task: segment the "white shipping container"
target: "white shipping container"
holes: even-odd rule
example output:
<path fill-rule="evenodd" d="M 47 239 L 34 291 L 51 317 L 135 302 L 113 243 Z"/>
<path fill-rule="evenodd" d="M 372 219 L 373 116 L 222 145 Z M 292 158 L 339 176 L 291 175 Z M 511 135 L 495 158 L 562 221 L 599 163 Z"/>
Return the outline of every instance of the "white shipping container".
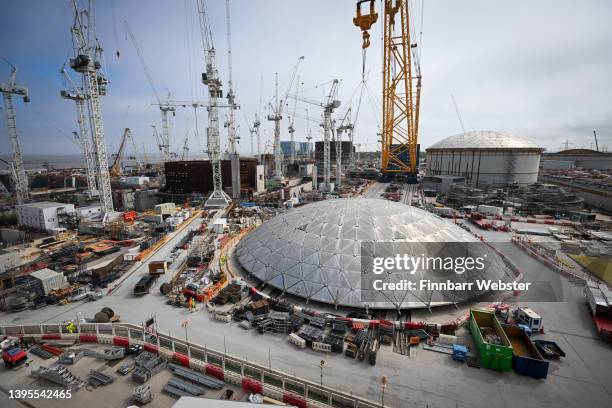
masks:
<path fill-rule="evenodd" d="M 30 276 L 40 281 L 44 294 L 47 295 L 52 291 L 58 289 L 63 288 L 66 282 L 63 274 L 59 273 L 47 268 L 45 268 L 31 273 Z"/>
<path fill-rule="evenodd" d="M 477 210 L 481 213 L 488 215 L 495 216 L 502 216 L 503 214 L 503 208 L 501 207 L 492 206 L 488 205 L 479 205 Z"/>

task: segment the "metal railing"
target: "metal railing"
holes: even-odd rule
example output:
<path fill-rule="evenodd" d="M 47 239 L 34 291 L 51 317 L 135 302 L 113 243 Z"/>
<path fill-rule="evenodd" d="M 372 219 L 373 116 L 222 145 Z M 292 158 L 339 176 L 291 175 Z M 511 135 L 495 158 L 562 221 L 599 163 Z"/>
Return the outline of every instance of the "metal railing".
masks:
<path fill-rule="evenodd" d="M 241 378 L 249 378 L 259 381 L 263 388 L 281 396 L 287 392 L 292 393 L 305 399 L 309 407 L 318 405 L 342 408 L 372 408 L 382 406 L 370 400 L 344 392 L 255 363 L 191 342 L 187 342 L 176 337 L 159 333 L 154 337 L 141 327 L 133 324 L 125 323 L 81 323 L 77 329 L 77 333 L 69 333 L 64 324 L 16 325 L 10 325 L 0 326 L 0 332 L 3 336 L 32 337 L 49 334 L 71 335 L 78 339 L 78 334 L 95 334 L 99 336 L 121 336 L 129 339 L 130 343 L 140 344 L 149 343 L 157 346 L 161 354 L 181 353 L 188 356 L 194 365 L 201 365 L 212 364 L 223 369 L 226 377 L 226 381 L 231 382 L 230 377 L 235 379 L 236 384 L 240 384 Z"/>

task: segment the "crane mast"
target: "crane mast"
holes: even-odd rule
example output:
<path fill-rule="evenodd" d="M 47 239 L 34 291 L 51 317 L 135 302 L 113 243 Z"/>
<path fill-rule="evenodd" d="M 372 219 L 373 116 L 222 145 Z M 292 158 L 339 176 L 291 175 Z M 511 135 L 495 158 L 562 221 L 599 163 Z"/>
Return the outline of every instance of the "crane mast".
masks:
<path fill-rule="evenodd" d="M 100 96 L 106 93 L 107 80 L 100 71 L 101 65 L 102 49 L 95 38 L 93 13 L 94 9 L 93 0 L 89 4 L 89 9 L 79 10 L 76 0 L 72 0 L 72 4 L 75 18 L 71 31 L 73 36 L 75 57 L 70 59 L 70 67 L 77 72 L 82 74 L 84 82 L 85 95 L 89 105 L 90 120 L 93 142 L 95 150 L 96 168 L 99 185 L 101 208 L 105 219 L 114 209 L 113 205 L 105 138 L 102 117 Z"/>
<path fill-rule="evenodd" d="M 235 117 L 235 110 L 238 109 L 233 88 L 232 69 L 231 33 L 230 10 L 230 0 L 226 0 L 226 19 L 227 35 L 228 57 L 228 89 L 226 97 L 229 107 L 228 118 L 225 124 L 227 128 L 228 134 L 229 154 L 237 154 L 236 145 L 236 141 L 240 139 L 237 133 Z"/>
<path fill-rule="evenodd" d="M 418 168 L 418 132 L 420 105 L 421 77 L 419 59 L 416 53 L 417 44 L 411 42 L 411 4 L 411 0 L 384 0 L 383 15 L 384 20 L 383 29 L 383 121 L 381 171 L 387 174 L 406 174 L 410 181 L 415 181 Z M 362 46 L 365 59 L 365 51 L 370 45 L 368 29 L 379 19 L 374 6 L 375 0 L 358 0 L 357 5 L 357 14 L 352 23 L 362 30 L 363 41 Z M 361 8 L 362 3 L 369 3 L 369 12 L 363 15 Z"/>
<path fill-rule="evenodd" d="M 283 176 L 283 157 L 280 145 L 280 122 L 282 119 L 282 115 L 283 105 L 287 99 L 297 72 L 299 67 L 300 62 L 304 59 L 304 56 L 300 56 L 292 72 L 288 86 L 283 98 L 279 100 L 278 91 L 278 74 L 275 72 L 275 104 L 272 108 L 272 113 L 268 115 L 267 120 L 275 122 L 274 129 L 274 161 L 275 163 L 274 176 L 280 180 Z"/>
<path fill-rule="evenodd" d="M 331 89 L 326 101 L 322 102 L 316 101 L 297 95 L 290 95 L 288 96 L 303 102 L 323 108 L 323 116 L 324 120 L 322 125 L 324 129 L 324 152 L 323 169 L 324 187 L 326 191 L 331 191 L 330 154 L 330 149 L 331 135 L 333 128 L 332 113 L 333 115 L 334 110 L 340 106 L 340 101 L 335 98 L 337 98 L 339 79 L 333 79 Z"/>
<path fill-rule="evenodd" d="M 297 99 L 294 99 L 294 102 L 292 112 L 290 112 L 290 122 L 288 127 L 288 131 L 290 135 L 290 162 L 291 164 L 295 163 L 296 154 L 295 149 L 295 139 L 294 135 L 295 131 L 294 122 L 295 124 L 295 118 L 297 103 Z M 299 90 L 300 76 L 297 77 L 295 94 L 299 96 Z"/>
<path fill-rule="evenodd" d="M 204 51 L 206 56 L 205 61 L 206 70 L 202 75 L 202 82 L 208 89 L 208 108 L 207 146 L 212 168 L 213 178 L 213 191 L 205 203 L 206 206 L 211 207 L 225 206 L 231 202 L 230 197 L 223 191 L 220 154 L 219 129 L 218 98 L 222 96 L 221 83 L 218 76 L 218 71 L 216 65 L 216 52 L 212 40 L 212 34 L 210 30 L 205 0 L 198 0 L 197 5 L 198 9 L 201 37 Z"/>
<path fill-rule="evenodd" d="M 255 114 L 255 119 L 253 124 L 253 128 L 255 131 L 257 147 L 257 155 L 260 165 L 262 161 L 261 156 L 260 132 L 261 120 L 260 122 L 261 112 L 262 97 L 263 89 L 263 76 L 260 79 L 260 88 L 258 108 L 257 112 Z"/>
<path fill-rule="evenodd" d="M 27 87 L 16 84 L 17 69 L 11 64 L 11 74 L 8 83 L 0 83 L 0 92 L 2 92 L 8 133 L 13 153 L 13 159 L 12 170 L 15 186 L 17 204 L 22 204 L 29 199 L 29 189 L 27 175 L 24 168 L 18 131 L 17 128 L 15 111 L 12 98 L 13 95 L 23 96 L 23 102 L 29 102 L 29 91 Z"/>
<path fill-rule="evenodd" d="M 77 137 L 84 154 L 86 166 L 86 175 L 90 197 L 92 197 L 97 194 L 96 175 L 96 164 L 95 153 L 92 147 L 90 135 L 89 135 L 86 101 L 86 96 L 81 87 L 77 86 L 72 80 L 63 66 L 60 72 L 65 80 L 66 89 L 60 91 L 61 97 L 75 102 L 79 132 Z"/>

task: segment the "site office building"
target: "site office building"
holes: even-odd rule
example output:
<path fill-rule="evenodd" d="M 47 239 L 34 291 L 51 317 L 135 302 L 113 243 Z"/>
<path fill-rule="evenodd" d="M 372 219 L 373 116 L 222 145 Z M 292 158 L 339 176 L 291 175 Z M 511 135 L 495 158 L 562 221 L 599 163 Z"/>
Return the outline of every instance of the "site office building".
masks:
<path fill-rule="evenodd" d="M 59 219 L 61 214 L 75 214 L 75 208 L 73 204 L 67 204 L 47 201 L 24 204 L 16 206 L 17 218 L 18 224 L 23 227 L 27 227 L 36 230 L 50 232 L 55 228 L 60 228 L 60 223 Z"/>

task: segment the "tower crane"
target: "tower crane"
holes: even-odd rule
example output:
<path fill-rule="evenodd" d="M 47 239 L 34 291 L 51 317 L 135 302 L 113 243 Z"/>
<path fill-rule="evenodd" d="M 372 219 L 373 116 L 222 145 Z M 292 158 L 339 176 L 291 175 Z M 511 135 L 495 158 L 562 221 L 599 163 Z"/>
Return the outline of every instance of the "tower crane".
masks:
<path fill-rule="evenodd" d="M 229 154 L 237 154 L 236 143 L 240 138 L 237 132 L 235 117 L 235 111 L 240 108 L 237 104 L 233 88 L 232 69 L 231 33 L 230 8 L 230 0 L 226 0 L 226 20 L 228 56 L 228 88 L 226 96 L 229 108 L 228 111 L 227 120 L 225 126 L 228 132 L 228 136 Z"/>
<path fill-rule="evenodd" d="M 263 75 L 260 79 L 260 89 L 258 107 L 253 124 L 253 128 L 255 132 L 257 145 L 257 155 L 259 159 L 259 165 L 262 161 L 261 156 L 260 131 L 261 121 L 260 122 L 261 112 L 262 99 L 263 87 Z M 253 152 L 253 147 L 252 134 L 251 135 L 251 149 Z"/>
<path fill-rule="evenodd" d="M 17 177 L 15 168 L 14 163 L 10 162 L 7 161 L 1 158 L 0 157 L 0 161 L 6 164 L 9 168 L 10 173 L 11 181 L 16 188 L 17 178 Z M 8 191 L 2 182 L 0 182 L 0 193 L 8 193 Z"/>
<path fill-rule="evenodd" d="M 109 172 L 112 177 L 117 177 L 121 175 L 122 171 L 121 167 L 121 163 L 123 156 L 127 139 L 131 136 L 131 132 L 129 128 L 125 128 L 122 137 L 118 151 L 114 158 L 113 164 L 112 164 Z"/>
<path fill-rule="evenodd" d="M 85 158 L 86 168 L 86 175 L 89 193 L 91 197 L 97 195 L 96 174 L 96 164 L 95 153 L 92 146 L 89 132 L 86 105 L 87 99 L 82 86 L 78 86 L 70 77 L 64 66 L 59 70 L 64 80 L 64 89 L 60 91 L 61 97 L 75 102 L 79 132 L 74 132 L 81 147 Z"/>
<path fill-rule="evenodd" d="M 222 178 L 220 154 L 219 129 L 218 98 L 222 97 L 222 86 L 220 81 L 216 64 L 216 51 L 213 44 L 212 34 L 209 23 L 205 0 L 198 0 L 197 4 L 201 37 L 205 56 L 205 65 L 206 69 L 202 76 L 202 81 L 208 90 L 208 107 L 207 148 L 211 163 L 213 176 L 213 191 L 204 204 L 209 207 L 223 207 L 229 204 L 231 201 L 230 197 L 223 191 L 222 184 Z"/>
<path fill-rule="evenodd" d="M 17 68 L 5 59 L 1 58 L 11 66 L 11 74 L 8 82 L 0 83 L 0 91 L 3 96 L 4 107 L 9 138 L 13 152 L 13 165 L 12 169 L 15 185 L 17 204 L 22 204 L 29 199 L 29 189 L 27 175 L 24 168 L 19 137 L 16 122 L 16 116 L 12 98 L 13 95 L 22 96 L 25 103 L 30 101 L 28 88 L 24 86 L 16 84 Z"/>
<path fill-rule="evenodd" d="M 310 127 L 310 125 L 307 121 L 307 134 L 306 138 L 308 143 L 309 143 L 309 152 L 308 157 L 310 160 L 310 144 L 312 139 L 312 135 L 311 133 L 312 131 Z M 305 109 L 306 113 L 306 117 L 308 121 L 310 120 L 308 108 Z M 314 146 L 313 149 L 314 151 Z"/>
<path fill-rule="evenodd" d="M 384 0 L 383 6 L 383 93 L 383 122 L 381 171 L 388 176 L 396 174 L 406 174 L 410 182 L 415 182 L 418 169 L 418 134 L 421 86 L 420 55 L 416 50 L 417 44 L 411 41 L 414 28 L 411 24 L 412 18 L 411 0 Z M 359 0 L 356 4 L 356 16 L 353 20 L 354 25 L 361 29 L 363 40 L 362 44 L 364 65 L 365 71 L 365 53 L 370 44 L 368 31 L 379 18 L 375 10 L 375 0 Z M 369 3 L 369 12 L 362 13 L 361 6 L 365 3 Z"/>
<path fill-rule="evenodd" d="M 333 124 L 332 123 L 332 114 L 334 110 L 340 106 L 340 101 L 336 99 L 337 96 L 339 80 L 333 79 L 330 92 L 325 101 L 321 102 L 310 99 L 297 95 L 289 95 L 289 97 L 294 98 L 305 103 L 311 104 L 323 108 L 323 115 L 324 119 L 323 123 L 324 135 L 324 154 L 323 169 L 324 187 L 327 191 L 331 191 L 330 174 L 330 143 Z"/>
<path fill-rule="evenodd" d="M 352 114 L 352 108 L 350 106 L 346 111 L 345 115 L 341 120 L 339 125 L 336 130 L 338 137 L 340 150 L 337 149 L 336 152 L 338 155 L 338 150 L 341 154 L 342 145 L 341 144 L 342 137 L 342 133 L 346 131 L 351 147 L 349 154 L 349 166 L 353 166 L 354 162 L 353 143 L 353 135 L 354 125 L 351 118 Z"/>
<path fill-rule="evenodd" d="M 133 45 L 137 53 L 139 60 L 147 79 L 156 99 L 156 103 L 154 105 L 158 106 L 160 110 L 162 119 L 162 129 L 160 151 L 164 161 L 170 161 L 170 145 L 169 122 L 168 113 L 170 112 L 174 117 L 176 108 L 171 104 L 167 102 L 165 103 L 161 101 L 150 72 L 145 60 L 144 55 L 127 21 L 124 20 L 124 24 Z"/>
<path fill-rule="evenodd" d="M 297 99 L 294 99 L 293 109 L 289 113 L 289 122 L 288 131 L 290 135 L 290 162 L 292 165 L 295 161 L 295 157 L 296 153 L 294 143 L 295 145 L 295 137 L 294 139 L 295 128 L 294 126 L 297 103 Z M 299 95 L 299 88 L 300 78 L 298 75 L 296 83 L 295 95 Z"/>
<path fill-rule="evenodd" d="M 114 210 L 113 205 L 103 123 L 102 118 L 100 96 L 106 95 L 106 86 L 108 82 L 101 69 L 102 48 L 98 42 L 94 30 L 94 1 L 89 1 L 87 9 L 80 10 L 76 0 L 72 0 L 72 6 L 74 13 L 74 22 L 71 28 L 73 39 L 75 57 L 70 59 L 70 67 L 83 76 L 84 89 L 86 98 L 89 104 L 90 121 L 95 152 L 97 177 L 99 186 L 101 208 L 103 215 L 104 222 L 108 215 Z"/>
<path fill-rule="evenodd" d="M 187 157 L 189 150 L 189 140 L 188 135 L 186 135 L 183 143 L 182 150 L 181 161 L 184 161 Z"/>
<path fill-rule="evenodd" d="M 271 108 L 271 112 L 267 117 L 268 120 L 274 122 L 274 161 L 275 165 L 274 174 L 276 178 L 281 179 L 283 176 L 283 158 L 280 143 L 280 122 L 282 119 L 282 112 L 284 104 L 287 99 L 300 64 L 303 59 L 304 61 L 304 56 L 300 56 L 297 61 L 293 69 L 287 89 L 283 96 L 279 101 L 278 90 L 278 74 L 275 72 L 275 104 Z"/>

